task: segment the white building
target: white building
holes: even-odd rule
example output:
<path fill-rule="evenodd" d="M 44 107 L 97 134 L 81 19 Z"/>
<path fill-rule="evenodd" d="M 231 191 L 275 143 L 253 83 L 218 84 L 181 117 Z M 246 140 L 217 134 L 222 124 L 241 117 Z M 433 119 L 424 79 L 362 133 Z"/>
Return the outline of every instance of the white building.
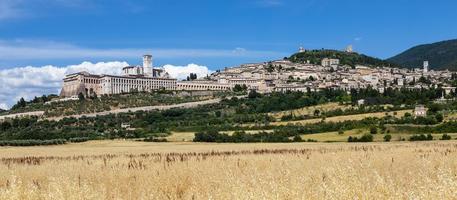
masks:
<path fill-rule="evenodd" d="M 423 73 L 426 74 L 428 73 L 429 63 L 428 61 L 424 61 L 423 64 Z"/>
<path fill-rule="evenodd" d="M 338 59 L 324 58 L 323 60 L 322 58 L 321 65 L 324 67 L 329 67 L 336 66 L 340 64 L 340 60 Z"/>
<path fill-rule="evenodd" d="M 424 105 L 417 105 L 414 110 L 414 116 L 417 117 L 425 117 L 426 115 L 426 109 Z"/>
<path fill-rule="evenodd" d="M 63 85 L 60 96 L 65 97 L 72 97 L 82 94 L 87 97 L 88 97 L 136 92 L 148 92 L 156 90 L 230 90 L 233 86 L 233 84 L 221 84 L 214 81 L 202 82 L 195 81 L 189 82 L 180 82 L 178 83 L 176 79 L 167 77 L 169 76 L 161 69 L 155 69 L 152 65 L 152 55 L 145 55 L 143 58 L 143 66 L 129 66 L 123 68 L 123 75 L 119 76 L 113 75 L 97 75 L 86 72 L 80 72 L 72 74 L 68 74 L 63 80 Z"/>

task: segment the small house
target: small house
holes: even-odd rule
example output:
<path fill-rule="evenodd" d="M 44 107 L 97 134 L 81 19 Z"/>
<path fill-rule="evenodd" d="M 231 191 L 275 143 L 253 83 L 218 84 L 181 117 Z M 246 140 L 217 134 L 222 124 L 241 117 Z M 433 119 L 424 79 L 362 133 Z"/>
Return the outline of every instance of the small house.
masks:
<path fill-rule="evenodd" d="M 417 105 L 414 110 L 414 116 L 417 117 L 425 117 L 427 113 L 425 112 L 427 112 L 425 106 L 423 105 Z"/>

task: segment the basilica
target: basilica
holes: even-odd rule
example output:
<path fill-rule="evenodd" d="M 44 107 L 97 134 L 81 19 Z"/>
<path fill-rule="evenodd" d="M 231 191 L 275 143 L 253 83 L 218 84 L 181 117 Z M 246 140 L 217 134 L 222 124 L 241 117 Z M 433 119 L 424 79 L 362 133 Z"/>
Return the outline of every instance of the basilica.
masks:
<path fill-rule="evenodd" d="M 168 74 L 162 69 L 153 67 L 152 56 L 150 55 L 143 55 L 143 66 L 128 66 L 123 68 L 121 76 L 102 74 L 104 75 L 91 74 L 84 71 L 67 75 L 63 80 L 63 86 L 60 95 L 62 97 L 74 97 L 82 94 L 87 97 L 91 97 L 95 96 L 128 93 L 136 91 L 140 92 L 143 91 L 148 92 L 158 90 L 190 90 L 194 91 L 203 90 L 229 90 L 235 85 L 224 83 L 220 83 L 213 81 L 202 80 L 196 81 L 178 81 L 174 78 L 170 78 Z"/>

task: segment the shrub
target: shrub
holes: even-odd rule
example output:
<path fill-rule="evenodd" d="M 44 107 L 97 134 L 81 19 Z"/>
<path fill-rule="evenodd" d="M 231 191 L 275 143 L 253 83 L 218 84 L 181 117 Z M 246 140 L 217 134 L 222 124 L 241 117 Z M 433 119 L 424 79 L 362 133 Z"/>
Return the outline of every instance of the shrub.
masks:
<path fill-rule="evenodd" d="M 384 141 L 386 142 L 390 142 L 392 138 L 393 137 L 389 134 L 388 134 L 384 136 Z"/>
<path fill-rule="evenodd" d="M 423 135 L 425 134 L 421 134 L 419 135 L 415 135 L 411 136 L 409 140 L 412 141 L 426 141 L 433 140 L 433 136 L 431 134 Z"/>
<path fill-rule="evenodd" d="M 373 142 L 373 135 L 369 134 L 366 134 L 360 137 L 360 138 L 349 136 L 348 138 L 348 142 Z"/>
<path fill-rule="evenodd" d="M 344 133 L 344 131 L 343 130 L 339 130 L 338 133 L 339 135 L 343 135 Z"/>
<path fill-rule="evenodd" d="M 281 121 L 290 121 L 295 117 L 291 114 L 287 115 L 284 115 L 281 117 Z"/>
<path fill-rule="evenodd" d="M 63 139 L 54 139 L 50 140 L 8 140 L 0 141 L 0 146 L 36 146 L 53 145 L 66 144 L 67 142 L 67 140 Z"/>
<path fill-rule="evenodd" d="M 72 143 L 76 143 L 85 142 L 89 140 L 89 137 L 79 137 L 75 138 L 70 138 L 68 141 Z"/>
<path fill-rule="evenodd" d="M 449 135 L 445 133 L 445 134 L 442 135 L 441 140 L 451 140 L 451 136 L 449 136 Z"/>
<path fill-rule="evenodd" d="M 375 127 L 370 127 L 370 134 L 377 134 L 377 128 Z"/>
<path fill-rule="evenodd" d="M 262 96 L 255 90 L 250 90 L 249 94 L 248 92 L 248 98 L 250 99 L 252 99 L 257 98 Z"/>
<path fill-rule="evenodd" d="M 370 134 L 366 134 L 362 136 L 359 140 L 359 142 L 372 142 L 373 140 L 373 136 Z"/>
<path fill-rule="evenodd" d="M 436 121 L 440 123 L 443 122 L 444 117 L 443 116 L 441 113 L 439 113 L 435 115 Z"/>
<path fill-rule="evenodd" d="M 294 135 L 293 142 L 302 142 L 303 141 L 301 137 L 299 135 L 296 135 L 295 137 Z"/>
<path fill-rule="evenodd" d="M 226 134 L 222 134 L 217 131 L 213 130 L 208 130 L 210 131 L 199 132 L 195 134 L 193 141 L 196 142 L 206 142 L 229 143 L 237 143 L 244 142 L 248 143 L 261 142 L 268 142 L 272 143 L 279 142 L 293 142 L 295 139 L 297 142 L 302 139 L 297 135 L 294 136 L 293 140 L 289 139 L 290 135 L 280 132 L 274 132 L 270 133 L 266 132 L 262 132 L 254 134 L 247 134 L 243 131 L 238 131 L 231 135 Z"/>
<path fill-rule="evenodd" d="M 143 139 L 143 141 L 148 142 L 167 142 L 169 141 L 165 138 L 161 138 L 150 137 Z"/>

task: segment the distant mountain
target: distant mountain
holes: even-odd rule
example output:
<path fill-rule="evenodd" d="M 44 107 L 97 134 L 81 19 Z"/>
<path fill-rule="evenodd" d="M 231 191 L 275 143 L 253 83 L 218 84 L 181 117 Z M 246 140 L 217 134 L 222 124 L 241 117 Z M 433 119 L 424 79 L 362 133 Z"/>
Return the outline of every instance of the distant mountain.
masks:
<path fill-rule="evenodd" d="M 457 39 L 453 40 L 449 40 L 430 44 L 419 45 L 409 49 L 387 60 L 404 66 L 409 68 L 422 67 L 425 60 L 429 61 L 429 69 L 441 69 L 457 70 Z"/>
<path fill-rule="evenodd" d="M 321 64 L 322 59 L 327 58 L 336 58 L 340 60 L 340 64 L 345 65 L 353 66 L 357 65 L 372 66 L 379 66 L 402 67 L 399 65 L 391 62 L 361 54 L 353 52 L 348 52 L 333 50 L 328 50 L 324 49 L 322 50 L 307 50 L 303 52 L 296 53 L 292 55 L 288 58 L 291 62 L 301 63 L 309 61 L 312 64 Z"/>

